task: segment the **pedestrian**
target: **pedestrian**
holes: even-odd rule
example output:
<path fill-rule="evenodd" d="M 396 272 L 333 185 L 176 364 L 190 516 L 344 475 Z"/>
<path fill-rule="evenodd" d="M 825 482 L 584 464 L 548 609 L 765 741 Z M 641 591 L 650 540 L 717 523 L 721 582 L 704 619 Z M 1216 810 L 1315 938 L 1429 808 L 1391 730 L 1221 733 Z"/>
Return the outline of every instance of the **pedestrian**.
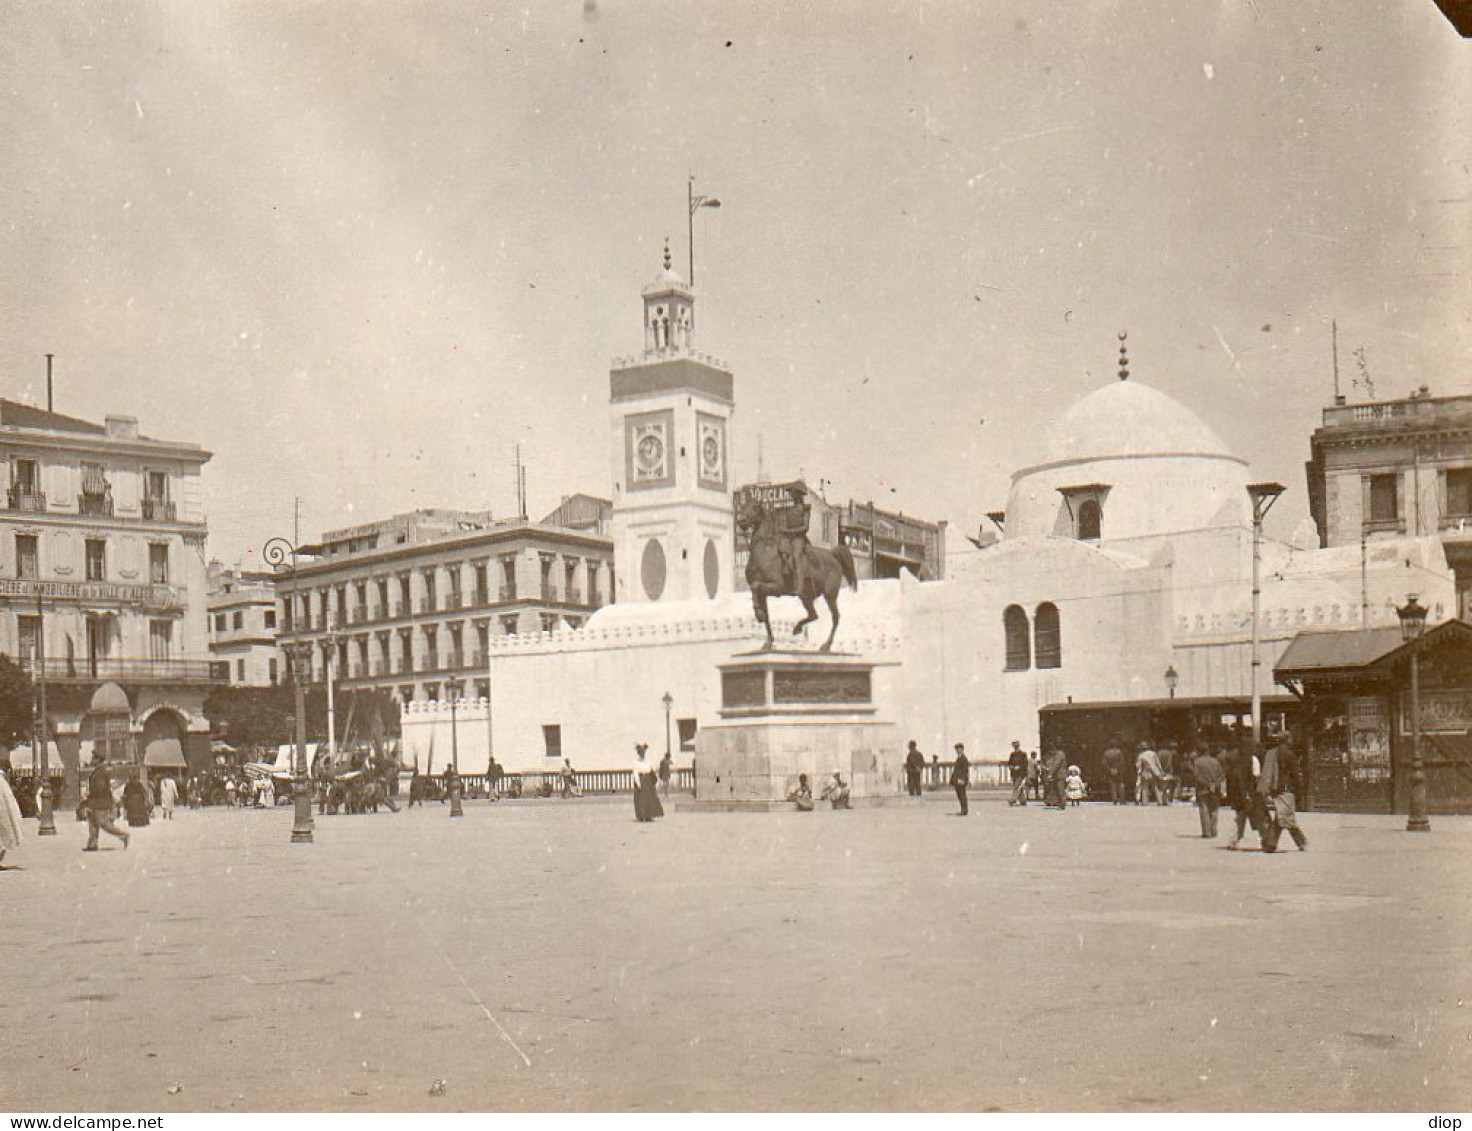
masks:
<path fill-rule="evenodd" d="M 667 751 L 660 761 L 658 769 L 658 776 L 661 793 L 667 797 L 670 789 L 672 773 L 672 755 Z"/>
<path fill-rule="evenodd" d="M 835 770 L 829 783 L 821 795 L 820 799 L 829 800 L 833 810 L 851 810 L 851 791 L 849 785 L 843 781 L 840 771 Z"/>
<path fill-rule="evenodd" d="M 922 779 L 925 763 L 923 753 L 919 751 L 916 740 L 911 739 L 908 744 L 908 750 L 904 765 L 908 795 L 914 797 L 922 797 Z"/>
<path fill-rule="evenodd" d="M 580 797 L 582 792 L 577 787 L 576 772 L 571 765 L 569 759 L 564 758 L 561 774 L 561 798 Z"/>
<path fill-rule="evenodd" d="M 793 802 L 799 812 L 814 812 L 814 803 L 808 775 L 800 772 L 798 779 L 798 783 L 788 795 L 787 800 Z"/>
<path fill-rule="evenodd" d="M 1209 748 L 1203 747 L 1191 763 L 1191 770 L 1195 784 L 1195 800 L 1200 819 L 1202 838 L 1213 839 L 1218 835 L 1218 812 L 1225 785 L 1225 771 L 1221 763 L 1211 752 Z"/>
<path fill-rule="evenodd" d="M 1297 823 L 1295 794 L 1298 788 L 1298 763 L 1292 750 L 1285 738 L 1269 749 L 1264 757 L 1257 783 L 1257 791 L 1265 806 L 1271 809 L 1272 820 L 1262 830 L 1262 851 L 1272 853 L 1276 851 L 1279 838 L 1284 830 L 1289 832 L 1299 851 L 1308 851 L 1308 839 Z"/>
<path fill-rule="evenodd" d="M 1066 796 L 1069 803 L 1075 806 L 1079 805 L 1086 795 L 1086 786 L 1079 767 L 1075 765 L 1069 765 L 1066 780 Z"/>
<path fill-rule="evenodd" d="M 162 818 L 166 820 L 172 820 L 178 798 L 178 787 L 174 776 L 165 776 L 161 782 L 159 792 Z"/>
<path fill-rule="evenodd" d="M 633 768 L 635 816 L 637 821 L 647 823 L 663 816 L 663 810 L 656 787 L 657 771 L 655 765 L 647 757 L 647 744 L 636 744 L 636 757 Z"/>
<path fill-rule="evenodd" d="M 1176 749 L 1174 744 L 1168 743 L 1162 746 L 1158 754 L 1161 770 L 1161 791 L 1164 798 L 1164 804 L 1170 804 L 1175 800 L 1178 779 L 1176 775 Z"/>
<path fill-rule="evenodd" d="M 94 751 L 92 769 L 88 779 L 87 816 L 89 827 L 88 843 L 82 851 L 98 851 L 98 831 L 105 831 L 122 841 L 124 849 L 128 848 L 130 837 L 128 833 L 120 830 L 114 824 L 115 809 L 110 776 L 101 751 Z"/>
<path fill-rule="evenodd" d="M 1043 767 L 1046 806 L 1062 810 L 1066 808 L 1066 782 L 1068 770 L 1066 754 L 1060 749 L 1055 748 L 1049 755 Z"/>
<path fill-rule="evenodd" d="M 1012 791 L 1008 806 L 1026 806 L 1028 801 L 1027 792 L 1029 759 L 1027 753 L 1021 749 L 1020 741 L 1012 740 L 1012 749 L 1008 757 L 1008 765 L 1012 786 Z"/>
<path fill-rule="evenodd" d="M 968 795 L 970 763 L 965 753 L 964 743 L 957 742 L 954 747 L 955 755 L 950 780 L 955 790 L 960 806 L 960 815 L 964 816 L 969 815 Z"/>
<path fill-rule="evenodd" d="M 1034 800 L 1042 800 L 1042 768 L 1040 756 L 1036 750 L 1028 753 L 1028 791 Z"/>
<path fill-rule="evenodd" d="M 1248 825 L 1262 837 L 1265 829 L 1265 814 L 1260 811 L 1260 796 L 1255 789 L 1260 760 L 1240 749 L 1229 753 L 1224 765 L 1227 801 L 1233 807 L 1235 815 L 1235 828 L 1227 846 L 1231 850 L 1237 849 Z"/>
<path fill-rule="evenodd" d="M 1136 804 L 1143 805 L 1152 800 L 1162 805 L 1166 804 L 1163 781 L 1163 773 L 1158 754 L 1141 740 L 1137 745 L 1136 767 L 1137 783 Z"/>
<path fill-rule="evenodd" d="M 487 778 L 490 800 L 495 801 L 499 800 L 504 770 L 500 763 L 493 756 L 489 759 Z"/>
<path fill-rule="evenodd" d="M 128 825 L 134 828 L 147 826 L 150 822 L 147 790 L 137 777 L 129 779 L 123 790 L 123 806 Z"/>
<path fill-rule="evenodd" d="M 0 870 L 4 870 L 3 861 L 7 851 L 19 847 L 21 841 L 22 821 L 20 807 L 9 780 L 9 766 L 0 766 Z"/>
<path fill-rule="evenodd" d="M 233 808 L 236 803 L 236 796 L 237 788 L 233 776 L 227 776 L 225 784 L 226 805 Z"/>
<path fill-rule="evenodd" d="M 1110 797 L 1112 805 L 1125 805 L 1124 780 L 1124 755 L 1117 743 L 1107 748 L 1103 755 L 1103 765 L 1109 781 Z"/>

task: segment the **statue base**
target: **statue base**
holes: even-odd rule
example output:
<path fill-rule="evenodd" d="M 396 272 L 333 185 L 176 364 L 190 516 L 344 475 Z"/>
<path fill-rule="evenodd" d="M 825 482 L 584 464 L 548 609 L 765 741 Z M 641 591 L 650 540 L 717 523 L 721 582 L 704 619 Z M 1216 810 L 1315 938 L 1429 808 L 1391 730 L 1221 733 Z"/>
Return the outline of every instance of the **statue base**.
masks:
<path fill-rule="evenodd" d="M 697 733 L 695 809 L 710 811 L 795 811 L 788 795 L 797 787 L 799 774 L 807 774 L 816 807 L 829 807 L 819 797 L 837 770 L 850 788 L 850 801 L 854 808 L 903 803 L 901 784 L 902 754 L 895 723 L 879 719 L 873 699 L 873 662 L 853 654 L 780 651 L 741 653 L 720 666 L 722 693 L 721 722 Z"/>

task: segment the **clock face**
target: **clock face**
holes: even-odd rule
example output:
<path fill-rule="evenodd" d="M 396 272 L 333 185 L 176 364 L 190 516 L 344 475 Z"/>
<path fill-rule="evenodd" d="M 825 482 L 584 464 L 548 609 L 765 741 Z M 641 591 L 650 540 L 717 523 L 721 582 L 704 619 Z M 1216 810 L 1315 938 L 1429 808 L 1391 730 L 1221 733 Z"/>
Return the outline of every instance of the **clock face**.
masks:
<path fill-rule="evenodd" d="M 725 489 L 725 432 L 724 421 L 712 415 L 702 413 L 697 416 L 699 432 L 699 476 L 702 486 L 721 490 Z"/>
<path fill-rule="evenodd" d="M 705 470 L 709 474 L 714 475 L 719 474 L 720 462 L 720 454 L 719 443 L 714 435 L 707 435 L 704 440 L 702 451 Z"/>
<path fill-rule="evenodd" d="M 640 439 L 637 449 L 639 461 L 642 469 L 649 472 L 654 472 L 658 470 L 662 462 L 664 449 L 662 440 L 658 435 L 650 433 Z"/>

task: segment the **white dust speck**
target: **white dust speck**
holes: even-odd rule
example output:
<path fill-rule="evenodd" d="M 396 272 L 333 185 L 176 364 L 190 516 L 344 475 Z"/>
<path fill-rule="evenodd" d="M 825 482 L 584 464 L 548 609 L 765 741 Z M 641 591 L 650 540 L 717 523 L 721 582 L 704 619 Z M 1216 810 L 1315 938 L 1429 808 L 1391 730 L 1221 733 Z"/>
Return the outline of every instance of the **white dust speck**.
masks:
<path fill-rule="evenodd" d="M 1029 842 L 1023 842 L 1019 848 L 1019 855 L 1026 855 L 1029 848 Z"/>
<path fill-rule="evenodd" d="M 1210 1027 L 1215 1028 L 1218 1026 L 1219 1022 L 1217 1018 L 1212 1018 L 1210 1022 Z"/>
<path fill-rule="evenodd" d="M 353 1020 L 361 1020 L 362 1016 L 361 1011 L 353 1011 Z"/>
<path fill-rule="evenodd" d="M 140 119 L 144 116 L 140 101 L 135 98 L 134 104 L 137 115 Z"/>
<path fill-rule="evenodd" d="M 1203 63 L 1203 72 L 1206 78 L 1209 80 L 1214 78 L 1214 68 L 1212 64 L 1208 63 Z"/>

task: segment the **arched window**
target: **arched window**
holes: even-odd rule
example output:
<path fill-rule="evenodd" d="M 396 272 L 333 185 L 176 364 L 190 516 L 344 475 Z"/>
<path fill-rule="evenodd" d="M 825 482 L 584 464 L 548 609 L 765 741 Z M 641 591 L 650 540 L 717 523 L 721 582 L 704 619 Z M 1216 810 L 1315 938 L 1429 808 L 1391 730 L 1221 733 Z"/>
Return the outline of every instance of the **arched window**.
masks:
<path fill-rule="evenodd" d="M 1036 657 L 1036 664 L 1039 669 L 1055 669 L 1061 667 L 1061 633 L 1059 611 L 1053 603 L 1043 603 L 1037 607 L 1035 614 L 1034 629 L 1034 641 Z"/>
<path fill-rule="evenodd" d="M 1004 610 L 1005 656 L 1005 671 L 1019 671 L 1028 670 L 1031 666 L 1031 652 L 1030 629 L 1027 614 L 1020 606 L 1012 605 Z"/>
<path fill-rule="evenodd" d="M 1101 528 L 1102 512 L 1099 502 L 1095 499 L 1086 499 L 1080 504 L 1077 519 L 1077 537 L 1081 540 L 1098 540 L 1101 536 Z"/>

